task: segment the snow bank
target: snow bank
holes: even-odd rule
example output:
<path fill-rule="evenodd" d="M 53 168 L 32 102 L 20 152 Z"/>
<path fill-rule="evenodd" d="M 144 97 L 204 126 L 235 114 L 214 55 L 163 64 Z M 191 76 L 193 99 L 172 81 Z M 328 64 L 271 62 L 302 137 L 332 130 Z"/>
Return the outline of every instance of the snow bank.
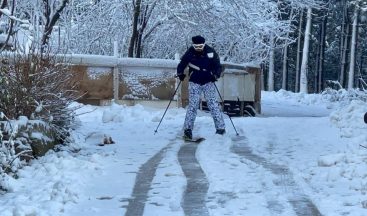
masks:
<path fill-rule="evenodd" d="M 363 118 L 364 115 L 367 111 L 367 103 L 359 100 L 353 100 L 348 106 L 342 107 L 331 113 L 330 120 L 336 127 L 340 128 L 342 136 L 348 138 L 353 138 L 352 140 L 355 144 L 359 144 L 363 145 L 367 144 L 367 124 L 364 123 Z"/>

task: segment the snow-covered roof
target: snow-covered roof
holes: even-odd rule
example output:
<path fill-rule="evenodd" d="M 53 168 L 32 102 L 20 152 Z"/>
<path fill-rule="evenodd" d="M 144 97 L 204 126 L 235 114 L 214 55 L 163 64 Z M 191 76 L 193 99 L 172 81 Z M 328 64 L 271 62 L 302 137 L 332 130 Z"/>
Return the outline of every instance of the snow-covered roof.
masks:
<path fill-rule="evenodd" d="M 225 61 L 222 61 L 221 64 L 224 65 L 228 65 L 241 68 L 243 67 L 244 68 L 249 67 L 260 68 L 260 64 L 256 63 L 248 62 L 250 63 L 240 63 L 242 64 Z"/>

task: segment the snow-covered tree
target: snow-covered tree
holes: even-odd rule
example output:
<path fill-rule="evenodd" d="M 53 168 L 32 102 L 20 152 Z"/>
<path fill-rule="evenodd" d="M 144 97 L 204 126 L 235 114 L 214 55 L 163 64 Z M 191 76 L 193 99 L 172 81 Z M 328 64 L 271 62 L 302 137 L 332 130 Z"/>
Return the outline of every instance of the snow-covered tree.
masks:
<path fill-rule="evenodd" d="M 16 4 L 15 5 L 15 0 L 11 1 L 3 0 L 0 4 L 0 51 L 4 50 L 5 49 L 11 49 L 14 44 L 14 35 L 16 31 L 16 27 L 18 19 L 17 18 L 14 13 Z"/>
<path fill-rule="evenodd" d="M 311 25 L 312 9 L 310 6 L 307 10 L 307 17 L 304 41 L 303 50 L 302 60 L 300 74 L 300 92 L 303 93 L 308 93 L 308 62 L 309 48 L 311 29 Z"/>
<path fill-rule="evenodd" d="M 226 30 L 218 32 L 223 39 L 228 38 L 228 41 L 224 40 L 224 45 L 231 48 L 231 60 L 237 62 L 254 62 L 258 63 L 262 62 L 268 58 L 271 44 L 270 39 L 271 34 L 278 44 L 288 41 L 287 34 L 291 29 L 289 20 L 280 20 L 279 16 L 281 12 L 278 6 L 275 2 L 265 1 L 249 1 L 245 0 L 241 1 L 236 1 L 232 0 L 223 2 L 224 7 L 217 19 L 222 21 Z M 236 46 L 230 46 L 235 41 Z"/>
<path fill-rule="evenodd" d="M 350 4 L 353 8 L 352 25 L 352 32 L 350 46 L 350 59 L 348 75 L 348 86 L 347 84 L 348 89 L 351 89 L 355 87 L 355 77 L 356 71 L 355 73 L 356 68 L 356 64 L 357 46 L 358 40 L 357 42 L 358 29 L 360 17 L 361 12 L 367 10 L 367 1 L 365 0 L 355 0 L 350 2 Z"/>
<path fill-rule="evenodd" d="M 268 85 L 268 91 L 274 91 L 274 58 L 274 37 L 271 36 L 270 39 L 270 45 L 269 58 L 269 62 L 268 79 L 267 83 Z"/>
<path fill-rule="evenodd" d="M 43 18 L 43 22 L 41 23 L 44 27 L 41 40 L 41 53 L 43 53 L 45 49 L 49 44 L 49 42 L 50 36 L 56 24 L 59 20 L 61 15 L 67 4 L 69 0 L 42 0 L 43 6 Z"/>
<path fill-rule="evenodd" d="M 357 5 L 354 10 L 353 20 L 352 29 L 352 35 L 350 47 L 350 60 L 348 78 L 348 89 L 352 89 L 354 86 L 354 77 L 355 71 L 354 73 L 355 67 L 355 61 L 357 36 L 356 37 L 357 33 L 358 17 L 359 6 Z"/>
<path fill-rule="evenodd" d="M 289 0 L 290 4 L 294 7 L 302 9 L 303 8 L 307 8 L 307 12 L 306 25 L 304 36 L 304 41 L 301 67 L 300 74 L 300 92 L 304 93 L 308 93 L 308 66 L 309 50 L 310 40 L 312 20 L 312 10 L 313 8 L 317 9 L 322 7 L 322 1 L 318 0 L 305 0 L 307 1 L 299 0 Z"/>

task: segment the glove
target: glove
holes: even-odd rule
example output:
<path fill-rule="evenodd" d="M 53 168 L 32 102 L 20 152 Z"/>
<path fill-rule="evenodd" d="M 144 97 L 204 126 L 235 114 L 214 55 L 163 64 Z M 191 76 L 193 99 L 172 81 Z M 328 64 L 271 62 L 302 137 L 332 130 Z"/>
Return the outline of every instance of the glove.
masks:
<path fill-rule="evenodd" d="M 219 79 L 218 78 L 217 76 L 212 74 L 211 78 L 211 82 L 215 82 Z"/>
<path fill-rule="evenodd" d="M 180 74 L 178 75 L 177 75 L 180 81 L 184 81 L 184 80 L 186 76 L 185 74 Z"/>

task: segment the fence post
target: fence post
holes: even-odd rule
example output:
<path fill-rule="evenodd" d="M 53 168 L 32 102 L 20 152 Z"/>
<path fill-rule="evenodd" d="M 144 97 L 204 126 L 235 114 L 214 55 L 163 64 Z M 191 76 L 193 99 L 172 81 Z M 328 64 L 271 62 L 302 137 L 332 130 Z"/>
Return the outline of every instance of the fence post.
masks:
<path fill-rule="evenodd" d="M 114 100 L 118 100 L 119 92 L 119 78 L 118 61 L 118 42 L 116 41 L 114 41 L 114 55 L 116 58 L 116 64 L 113 69 L 113 96 Z"/>

